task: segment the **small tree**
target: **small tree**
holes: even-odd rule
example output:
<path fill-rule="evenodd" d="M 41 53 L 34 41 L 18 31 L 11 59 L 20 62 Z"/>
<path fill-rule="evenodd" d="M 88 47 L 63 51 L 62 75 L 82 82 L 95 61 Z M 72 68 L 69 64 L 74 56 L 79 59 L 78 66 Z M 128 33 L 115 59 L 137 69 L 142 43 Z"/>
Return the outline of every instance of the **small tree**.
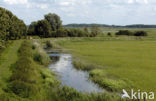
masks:
<path fill-rule="evenodd" d="M 35 29 L 36 34 L 41 37 L 50 37 L 51 35 L 51 29 L 50 25 L 47 20 L 41 20 L 39 21 L 38 21 L 36 26 Z"/>
<path fill-rule="evenodd" d="M 50 13 L 44 16 L 46 20 L 47 20 L 51 27 L 52 31 L 56 31 L 57 30 L 62 26 L 62 22 L 60 18 L 57 14 L 53 13 Z"/>
<path fill-rule="evenodd" d="M 110 37 L 113 35 L 109 32 L 108 31 L 107 36 L 111 36 Z"/>
<path fill-rule="evenodd" d="M 147 32 L 143 31 L 138 31 L 134 33 L 134 36 L 147 36 Z"/>
<path fill-rule="evenodd" d="M 91 32 L 90 37 L 94 37 L 101 33 L 101 31 L 99 27 L 98 26 L 94 26 L 91 28 Z"/>
<path fill-rule="evenodd" d="M 118 30 L 120 31 L 114 34 L 119 35 L 125 35 L 132 36 L 133 34 L 131 31 L 127 30 Z"/>
<path fill-rule="evenodd" d="M 89 37 L 89 31 L 87 27 L 85 27 L 84 30 L 85 35 L 88 37 Z"/>
<path fill-rule="evenodd" d="M 29 27 L 27 32 L 29 36 L 30 35 L 35 35 L 36 34 L 35 31 L 35 27 L 37 26 L 37 22 L 32 22 Z"/>

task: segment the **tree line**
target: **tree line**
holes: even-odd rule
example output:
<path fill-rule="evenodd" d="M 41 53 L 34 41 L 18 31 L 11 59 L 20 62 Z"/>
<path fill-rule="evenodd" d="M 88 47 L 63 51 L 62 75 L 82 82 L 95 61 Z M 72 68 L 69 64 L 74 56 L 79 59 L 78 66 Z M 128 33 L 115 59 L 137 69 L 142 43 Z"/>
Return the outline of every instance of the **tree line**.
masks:
<path fill-rule="evenodd" d="M 118 35 L 122 35 L 133 36 L 147 36 L 148 35 L 147 32 L 143 31 L 137 31 L 133 32 L 128 30 L 120 30 L 114 34 L 118 36 Z"/>
<path fill-rule="evenodd" d="M 91 27 L 95 26 L 104 27 L 119 28 L 156 28 L 156 25 L 147 25 L 141 24 L 127 25 L 123 26 L 119 25 L 112 25 L 102 24 L 98 24 L 94 23 L 96 24 L 68 24 L 63 26 L 72 28 L 76 28 L 80 27 L 78 28 L 87 27 Z"/>
<path fill-rule="evenodd" d="M 32 22 L 27 28 L 26 24 L 24 22 L 11 12 L 1 7 L 0 8 L 0 41 L 4 40 L 5 41 L 10 40 L 14 40 L 19 39 L 25 37 L 25 39 L 27 35 L 34 36 L 38 36 L 42 38 L 55 37 L 95 37 L 102 32 L 100 29 L 99 24 L 78 24 L 80 25 L 72 24 L 68 26 L 74 26 L 78 27 L 79 26 L 83 26 L 83 28 L 73 28 L 65 27 L 62 25 L 62 21 L 60 17 L 57 14 L 53 13 L 46 14 L 42 20 Z M 118 35 L 126 35 L 131 36 L 129 35 L 140 36 L 147 36 L 147 33 L 143 31 L 131 32 L 127 30 L 121 30 L 115 34 Z M 101 23 L 101 26 L 108 26 L 106 25 L 102 25 Z"/>
<path fill-rule="evenodd" d="M 86 27 L 84 29 L 74 28 L 69 28 L 63 27 L 62 22 L 62 21 L 58 15 L 54 13 L 49 13 L 44 16 L 44 19 L 34 22 L 31 23 L 28 29 L 28 35 L 32 35 L 37 36 L 35 35 L 42 37 L 42 38 L 55 37 L 93 37 L 97 36 L 100 32 L 100 31 L 99 27 L 95 26 L 92 27 L 91 30 Z"/>
<path fill-rule="evenodd" d="M 27 27 L 23 21 L 21 20 L 11 12 L 1 7 L 0 8 L 0 40 L 5 40 L 3 41 L 9 40 L 13 40 L 23 38 L 21 37 L 26 36 Z"/>

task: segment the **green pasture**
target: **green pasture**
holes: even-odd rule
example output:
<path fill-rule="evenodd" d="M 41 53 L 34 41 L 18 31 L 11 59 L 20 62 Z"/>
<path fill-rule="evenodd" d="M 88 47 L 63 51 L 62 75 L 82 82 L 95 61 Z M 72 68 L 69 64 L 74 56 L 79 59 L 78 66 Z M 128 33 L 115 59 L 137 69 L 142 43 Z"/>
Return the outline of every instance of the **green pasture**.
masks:
<path fill-rule="evenodd" d="M 95 78 L 93 78 L 93 80 L 100 84 L 102 84 L 101 82 L 105 83 L 104 79 L 105 80 L 109 78 L 114 78 L 112 79 L 117 78 L 117 80 L 126 80 L 126 82 L 130 82 L 131 86 L 131 88 L 137 89 L 141 89 L 143 91 L 152 91 L 156 92 L 156 79 L 155 81 L 156 73 L 156 52 L 155 54 L 156 48 L 156 41 L 142 40 L 113 40 L 115 39 L 105 41 L 105 40 L 101 38 L 87 38 L 61 39 L 57 39 L 57 43 L 67 49 L 72 53 L 74 57 L 77 57 L 83 61 L 96 65 L 98 67 L 93 69 L 100 69 L 102 76 L 96 77 L 100 80 L 94 80 Z M 110 86 L 116 86 L 114 85 L 119 83 L 118 82 L 116 83 L 113 82 Z M 99 74 L 95 72 L 97 71 L 94 71 L 97 76 Z M 108 81 L 113 80 L 111 79 Z M 108 83 L 107 80 L 106 83 Z M 100 64 L 100 68 L 99 67 Z"/>

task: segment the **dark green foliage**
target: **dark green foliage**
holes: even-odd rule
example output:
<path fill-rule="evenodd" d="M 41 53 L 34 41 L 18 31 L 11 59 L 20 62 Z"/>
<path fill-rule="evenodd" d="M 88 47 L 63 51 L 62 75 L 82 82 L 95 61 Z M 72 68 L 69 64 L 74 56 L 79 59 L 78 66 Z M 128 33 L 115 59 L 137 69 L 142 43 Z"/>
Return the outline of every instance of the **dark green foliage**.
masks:
<path fill-rule="evenodd" d="M 37 27 L 37 22 L 33 22 L 29 25 L 28 32 L 27 30 L 28 35 L 36 35 L 35 30 L 36 25 Z"/>
<path fill-rule="evenodd" d="M 91 32 L 90 37 L 94 37 L 101 33 L 102 33 L 99 27 L 98 26 L 94 26 L 91 28 Z"/>
<path fill-rule="evenodd" d="M 87 36 L 84 31 L 84 30 L 73 28 L 69 29 L 67 31 L 69 37 L 83 37 Z"/>
<path fill-rule="evenodd" d="M 107 36 L 111 36 L 113 35 L 109 32 L 108 31 Z"/>
<path fill-rule="evenodd" d="M 147 36 L 147 32 L 143 31 L 138 31 L 134 33 L 134 36 Z"/>
<path fill-rule="evenodd" d="M 46 48 L 52 48 L 53 47 L 52 43 L 48 40 L 47 42 L 46 40 Z"/>
<path fill-rule="evenodd" d="M 24 36 L 25 38 L 26 34 L 27 28 L 23 21 L 19 19 L 9 11 L 5 9 L 0 7 L 0 40 L 11 40 L 9 39 L 13 40 L 22 38 Z"/>
<path fill-rule="evenodd" d="M 54 14 L 50 13 L 44 16 L 47 21 L 48 21 L 51 27 L 52 31 L 55 31 L 59 29 L 60 27 L 61 29 L 62 23 L 62 22 L 59 16 L 58 15 L 53 13 Z"/>
<path fill-rule="evenodd" d="M 83 29 L 75 28 L 63 28 L 62 26 L 62 22 L 59 16 L 55 14 L 50 13 L 44 16 L 45 18 L 44 20 L 40 20 L 36 22 L 32 22 L 29 27 L 28 31 L 28 35 L 36 35 L 44 38 L 53 37 L 94 37 L 101 33 L 101 30 L 98 28 L 100 27 L 94 26 L 91 28 L 91 32 L 90 33 L 87 27 Z"/>
<path fill-rule="evenodd" d="M 36 46 L 34 45 L 32 45 L 32 49 L 35 50 L 36 48 Z"/>
<path fill-rule="evenodd" d="M 133 36 L 147 36 L 147 32 L 143 31 L 140 31 L 132 32 L 128 30 L 121 30 L 118 32 L 114 34 L 118 35 L 122 35 Z"/>
<path fill-rule="evenodd" d="M 55 37 L 67 37 L 68 35 L 67 30 L 62 28 L 61 28 L 57 30 L 56 33 Z"/>
<path fill-rule="evenodd" d="M 35 28 L 35 32 L 38 36 L 46 38 L 46 37 L 50 37 L 51 35 L 51 29 L 50 25 L 47 20 L 40 20 L 39 22 L 38 20 L 36 27 Z"/>
<path fill-rule="evenodd" d="M 89 31 L 87 27 L 86 28 L 85 26 L 84 31 L 87 37 L 89 37 Z"/>
<path fill-rule="evenodd" d="M 42 57 L 41 54 L 37 53 L 35 53 L 34 56 L 34 60 L 38 62 L 41 62 L 42 61 Z"/>
<path fill-rule="evenodd" d="M 120 30 L 120 31 L 115 34 L 118 35 L 126 35 L 130 36 L 134 34 L 130 31 L 128 30 Z"/>
<path fill-rule="evenodd" d="M 12 92 L 21 97 L 26 98 L 30 97 L 30 96 L 36 92 L 36 88 L 31 84 L 18 80 L 14 80 L 16 81 L 11 82 L 9 86 L 8 84 L 8 87 Z"/>

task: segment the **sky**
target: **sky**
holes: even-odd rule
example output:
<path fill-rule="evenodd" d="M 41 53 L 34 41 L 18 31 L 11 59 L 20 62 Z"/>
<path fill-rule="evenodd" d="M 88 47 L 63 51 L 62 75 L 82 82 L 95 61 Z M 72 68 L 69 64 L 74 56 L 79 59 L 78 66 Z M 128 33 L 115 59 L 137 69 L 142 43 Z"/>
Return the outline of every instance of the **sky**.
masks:
<path fill-rule="evenodd" d="M 101 24 L 118 25 L 140 24 L 156 24 L 156 0 L 0 0 L 0 7 L 3 7 L 11 11 L 21 19 L 27 24 L 29 24 L 33 21 L 36 21 L 44 18 L 44 15 L 48 13 L 54 13 L 58 14 L 61 18 L 63 22 L 63 24 L 76 23 L 97 23 Z"/>

